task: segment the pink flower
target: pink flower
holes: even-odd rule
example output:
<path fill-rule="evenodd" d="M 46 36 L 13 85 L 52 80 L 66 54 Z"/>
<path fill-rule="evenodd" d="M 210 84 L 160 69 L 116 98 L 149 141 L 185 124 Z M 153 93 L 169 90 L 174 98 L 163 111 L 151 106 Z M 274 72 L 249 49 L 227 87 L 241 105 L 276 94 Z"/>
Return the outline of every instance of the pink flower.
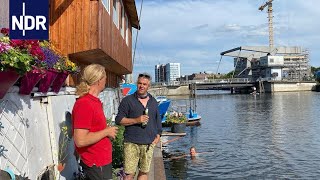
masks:
<path fill-rule="evenodd" d="M 22 49 L 26 48 L 23 40 L 12 40 L 11 39 L 10 44 L 12 47 L 16 47 L 20 49 Z"/>
<path fill-rule="evenodd" d="M 45 56 L 42 50 L 39 46 L 34 46 L 36 45 L 32 46 L 31 47 L 29 51 L 31 55 L 35 57 L 39 60 L 41 60 L 41 61 L 45 59 Z"/>
<path fill-rule="evenodd" d="M 0 53 L 2 53 L 7 51 L 12 48 L 11 46 L 5 43 L 1 42 L 0 43 Z"/>

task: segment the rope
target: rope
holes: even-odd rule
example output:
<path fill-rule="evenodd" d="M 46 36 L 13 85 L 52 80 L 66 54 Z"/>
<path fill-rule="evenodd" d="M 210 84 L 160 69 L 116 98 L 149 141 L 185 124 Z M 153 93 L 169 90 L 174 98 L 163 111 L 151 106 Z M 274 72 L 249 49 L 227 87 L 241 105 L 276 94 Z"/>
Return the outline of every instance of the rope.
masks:
<path fill-rule="evenodd" d="M 222 58 L 222 54 L 217 68 L 216 74 L 218 74 L 218 72 Z"/>
<path fill-rule="evenodd" d="M 137 28 L 136 38 L 135 39 L 135 43 L 133 57 L 133 65 L 134 67 L 135 57 L 136 49 L 138 37 L 139 31 Z M 140 26 L 141 15 L 142 11 L 143 0 L 141 2 L 141 4 L 140 11 L 138 19 L 139 25 Z"/>

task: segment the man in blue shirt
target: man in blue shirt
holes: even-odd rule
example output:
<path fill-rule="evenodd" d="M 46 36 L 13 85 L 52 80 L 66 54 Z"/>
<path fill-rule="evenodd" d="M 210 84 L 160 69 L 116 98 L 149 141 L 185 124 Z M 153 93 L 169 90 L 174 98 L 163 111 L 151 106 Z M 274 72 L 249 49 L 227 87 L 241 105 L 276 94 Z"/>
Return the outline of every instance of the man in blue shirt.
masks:
<path fill-rule="evenodd" d="M 158 109 L 158 105 L 154 97 L 151 96 L 148 92 L 151 82 L 151 76 L 145 73 L 143 74 L 139 74 L 137 82 L 138 89 L 135 93 L 126 97 L 121 101 L 116 119 L 116 124 L 125 126 L 124 139 L 124 170 L 127 175 L 125 179 L 133 179 L 133 178 L 139 163 L 139 170 L 138 179 L 147 179 L 147 176 L 150 169 L 150 166 L 153 155 L 153 150 L 155 146 L 160 140 L 160 136 L 162 132 L 162 128 L 161 121 Z"/>

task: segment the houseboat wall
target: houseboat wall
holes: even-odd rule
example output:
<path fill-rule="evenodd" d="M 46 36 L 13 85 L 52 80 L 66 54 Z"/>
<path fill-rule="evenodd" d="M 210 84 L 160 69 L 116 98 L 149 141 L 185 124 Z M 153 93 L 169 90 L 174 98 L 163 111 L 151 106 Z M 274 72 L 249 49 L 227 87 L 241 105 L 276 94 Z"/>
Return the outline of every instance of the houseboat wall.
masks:
<path fill-rule="evenodd" d="M 67 149 L 60 154 L 65 134 L 61 127 L 66 127 L 68 135 L 72 137 L 71 128 L 71 113 L 76 97 L 72 91 L 60 91 L 59 96 L 51 96 L 37 97 L 23 96 L 18 94 L 18 87 L 13 87 L 0 102 L 0 121 L 2 125 L 0 136 L 1 145 L 5 148 L 4 155 L 0 157 L 0 169 L 10 168 L 16 175 L 23 175 L 31 179 L 36 179 L 42 176 L 43 173 L 48 172 L 55 176 L 58 179 L 73 179 L 74 173 L 78 173 L 78 166 L 74 154 L 74 145 L 73 140 L 65 141 Z M 100 94 L 100 98 L 104 105 L 105 114 L 107 118 L 111 118 L 116 113 L 119 102 L 119 93 L 118 89 L 107 89 Z M 64 157 L 65 168 L 59 173 L 57 169 L 57 163 Z"/>

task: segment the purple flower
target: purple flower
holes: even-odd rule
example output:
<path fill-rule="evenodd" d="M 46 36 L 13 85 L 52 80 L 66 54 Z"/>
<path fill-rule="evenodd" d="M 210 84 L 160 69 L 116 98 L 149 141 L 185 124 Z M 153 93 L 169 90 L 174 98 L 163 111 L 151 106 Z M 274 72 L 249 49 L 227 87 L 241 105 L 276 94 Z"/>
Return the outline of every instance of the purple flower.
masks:
<path fill-rule="evenodd" d="M 11 45 L 2 42 L 0 42 L 0 53 L 6 52 L 13 47 L 9 46 Z"/>
<path fill-rule="evenodd" d="M 45 57 L 44 61 L 48 69 L 49 69 L 53 68 L 55 64 L 59 61 L 60 58 L 61 60 L 61 57 L 52 50 L 48 48 L 44 47 L 41 47 L 42 50 L 45 56 Z"/>

